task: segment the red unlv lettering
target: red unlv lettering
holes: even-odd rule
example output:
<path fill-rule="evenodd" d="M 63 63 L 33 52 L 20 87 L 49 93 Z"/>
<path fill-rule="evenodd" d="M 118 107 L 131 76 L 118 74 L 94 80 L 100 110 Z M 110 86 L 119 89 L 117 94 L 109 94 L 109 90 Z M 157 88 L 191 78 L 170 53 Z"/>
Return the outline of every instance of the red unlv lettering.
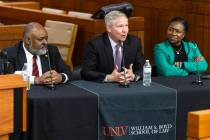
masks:
<path fill-rule="evenodd" d="M 119 126 L 115 127 L 103 127 L 103 135 L 108 136 L 125 136 L 126 134 L 126 133 L 128 126 Z"/>

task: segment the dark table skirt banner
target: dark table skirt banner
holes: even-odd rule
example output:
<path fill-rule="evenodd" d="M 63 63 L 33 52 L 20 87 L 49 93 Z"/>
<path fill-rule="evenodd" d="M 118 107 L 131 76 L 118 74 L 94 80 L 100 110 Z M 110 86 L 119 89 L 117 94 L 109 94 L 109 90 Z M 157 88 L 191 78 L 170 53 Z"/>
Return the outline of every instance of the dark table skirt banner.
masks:
<path fill-rule="evenodd" d="M 89 91 L 95 94 L 99 97 L 99 113 L 98 117 L 99 121 L 99 140 L 155 140 L 176 140 L 176 102 L 176 90 L 168 88 L 158 84 L 154 83 L 149 87 L 142 86 L 142 81 L 135 83 L 131 83 L 129 88 L 121 88 L 118 84 L 108 83 L 98 83 L 86 81 L 76 81 L 72 83 L 72 84 Z"/>
<path fill-rule="evenodd" d="M 97 121 L 98 107 L 97 109 L 98 101 L 98 97 L 95 95 L 71 84 L 63 84 L 57 86 L 55 90 L 50 90 L 49 88 L 40 86 L 33 86 L 28 94 L 28 107 L 29 111 L 28 112 L 29 124 L 28 130 L 29 136 L 29 140 L 86 140 L 84 139 L 91 140 L 97 140 L 98 120 Z"/>

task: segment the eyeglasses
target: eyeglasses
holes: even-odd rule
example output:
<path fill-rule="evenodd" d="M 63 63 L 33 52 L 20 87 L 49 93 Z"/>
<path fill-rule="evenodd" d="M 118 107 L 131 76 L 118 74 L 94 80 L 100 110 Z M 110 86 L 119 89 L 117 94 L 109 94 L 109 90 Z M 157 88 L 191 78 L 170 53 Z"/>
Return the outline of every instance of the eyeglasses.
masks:
<path fill-rule="evenodd" d="M 169 26 L 167 30 L 169 31 L 167 32 L 178 34 L 180 34 L 184 32 L 182 29 L 182 31 L 180 30 Z"/>

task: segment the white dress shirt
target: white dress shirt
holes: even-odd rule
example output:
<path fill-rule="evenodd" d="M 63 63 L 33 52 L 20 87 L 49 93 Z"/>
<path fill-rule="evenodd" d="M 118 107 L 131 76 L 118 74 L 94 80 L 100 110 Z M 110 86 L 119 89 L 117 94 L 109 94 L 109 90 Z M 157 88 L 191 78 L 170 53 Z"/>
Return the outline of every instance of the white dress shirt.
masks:
<path fill-rule="evenodd" d="M 35 76 L 32 75 L 33 67 L 33 56 L 25 47 L 24 42 L 23 45 L 24 51 L 26 55 L 27 64 L 28 68 L 27 67 L 28 71 L 27 69 L 28 74 L 30 77 L 30 84 L 34 84 L 34 82 Z M 43 75 L 42 74 L 42 69 L 40 57 L 37 55 L 37 59 L 36 60 L 39 72 L 39 76 Z"/>
<path fill-rule="evenodd" d="M 115 52 L 117 48 L 116 49 L 116 45 L 119 43 L 115 42 L 108 34 L 108 37 L 110 41 L 111 47 L 112 47 L 113 55 L 114 63 L 115 61 Z M 121 57 L 122 55 L 123 48 L 121 47 L 119 49 Z M 104 82 L 108 82 L 107 75 L 106 76 L 104 80 Z M 122 43 L 122 45 L 123 45 L 123 44 Z M 115 66 L 114 65 L 114 67 L 115 67 Z"/>
<path fill-rule="evenodd" d="M 34 82 L 35 76 L 32 75 L 33 67 L 33 56 L 25 47 L 25 46 L 23 42 L 24 53 L 25 51 L 26 57 L 28 68 L 28 75 L 30 76 L 29 80 L 30 78 L 29 82 L 30 80 L 30 84 L 34 84 Z M 43 74 L 42 69 L 41 61 L 40 56 L 37 55 L 37 59 L 36 60 L 39 72 L 39 76 L 41 76 Z M 62 82 L 65 83 L 68 81 L 68 76 L 64 73 L 60 73 L 63 74 L 65 76 L 65 80 Z"/>
<path fill-rule="evenodd" d="M 113 53 L 114 63 L 115 61 L 115 52 L 117 48 L 116 49 L 116 45 L 119 44 L 113 40 L 110 36 L 108 36 L 110 41 Z M 122 57 L 122 52 L 123 48 L 121 47 L 119 48 L 120 54 Z M 122 45 L 123 45 L 123 44 L 122 43 Z"/>

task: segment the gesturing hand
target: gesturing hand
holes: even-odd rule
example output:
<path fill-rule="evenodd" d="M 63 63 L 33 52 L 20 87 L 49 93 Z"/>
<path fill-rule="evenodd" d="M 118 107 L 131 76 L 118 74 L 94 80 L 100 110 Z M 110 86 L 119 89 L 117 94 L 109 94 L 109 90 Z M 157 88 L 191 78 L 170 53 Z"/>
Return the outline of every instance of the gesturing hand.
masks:
<path fill-rule="evenodd" d="M 130 64 L 129 69 L 126 69 L 124 66 L 123 69 L 125 71 L 121 72 L 121 75 L 123 75 L 123 78 L 121 79 L 125 80 L 120 82 L 124 82 L 128 82 L 128 83 L 134 80 L 135 76 L 135 74 L 133 72 L 133 64 Z"/>
<path fill-rule="evenodd" d="M 107 75 L 107 81 L 110 82 L 120 82 L 122 79 L 123 81 L 122 77 L 122 73 L 118 72 L 118 67 L 116 66 L 114 70 L 113 69 L 112 73 Z"/>

